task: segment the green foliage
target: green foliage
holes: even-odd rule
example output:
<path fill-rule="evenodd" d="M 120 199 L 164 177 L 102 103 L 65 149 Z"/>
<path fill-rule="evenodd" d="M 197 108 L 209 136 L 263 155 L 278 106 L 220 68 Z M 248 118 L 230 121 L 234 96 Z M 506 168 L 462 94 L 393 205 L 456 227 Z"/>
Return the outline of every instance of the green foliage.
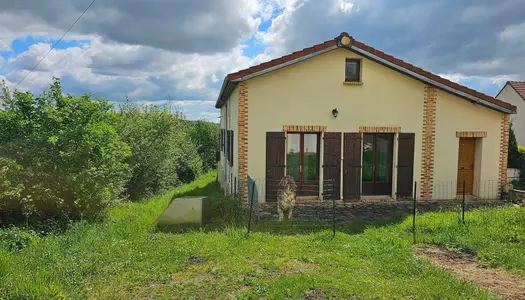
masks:
<path fill-rule="evenodd" d="M 511 122 L 510 127 L 509 134 L 508 155 L 508 167 L 511 168 L 520 168 L 522 163 L 522 157 L 518 149 L 518 145 L 514 132 L 513 127 Z"/>
<path fill-rule="evenodd" d="M 6 228 L 0 231 L 0 247 L 9 250 L 7 251 L 20 250 L 29 247 L 32 241 L 36 240 L 39 236 L 32 230 L 25 230 L 15 227 Z"/>
<path fill-rule="evenodd" d="M 520 207 L 508 207 L 510 208 L 484 209 L 466 213 L 466 225 L 461 222 L 458 214 L 450 212 L 444 213 L 428 213 L 418 218 L 418 242 L 435 244 L 477 254 L 482 261 L 493 267 L 502 267 L 525 275 L 525 227 L 525 209 Z M 407 221 L 405 229 L 407 233 L 411 231 L 411 224 Z"/>
<path fill-rule="evenodd" d="M 140 107 L 128 100 L 114 116 L 113 122 L 123 141 L 132 147 L 132 155 L 127 159 L 133 176 L 126 185 L 126 193 L 134 200 L 157 193 L 166 191 L 170 188 L 183 183 L 187 183 L 192 181 L 201 174 L 202 163 L 197 151 L 197 147 L 193 144 L 188 135 L 185 121 L 179 113 L 172 114 L 166 109 L 161 109 L 155 106 L 146 106 Z"/>
<path fill-rule="evenodd" d="M 93 97 L 88 94 L 78 97 L 62 94 L 60 80 L 56 79 L 49 89 L 37 97 L 29 92 L 15 91 L 11 94 L 2 82 L 3 93 L 0 97 L 0 158 L 0 185 L 3 189 L 0 193 L 0 205 L 4 218 L 8 215 L 16 217 L 23 215 L 34 218 L 39 217 L 99 217 L 107 207 L 117 202 L 128 176 L 128 167 L 124 160 L 130 155 L 130 148 L 121 141 L 115 129 L 107 124 L 108 112 L 113 108 L 107 101 Z"/>
<path fill-rule="evenodd" d="M 63 234 L 33 237 L 27 246 L 13 252 L 0 247 L 0 298 L 79 298 L 120 299 L 154 297 L 161 298 L 175 298 L 302 299 L 310 291 L 319 291 L 324 298 L 347 299 L 496 299 L 493 293 L 466 281 L 457 279 L 446 271 L 414 256 L 411 250 L 411 218 L 399 224 L 384 224 L 371 227 L 351 225 L 341 228 L 333 240 L 330 230 L 285 233 L 253 232 L 247 239 L 245 227 L 224 227 L 212 230 L 196 230 L 181 234 L 168 234 L 154 231 L 153 223 L 173 198 L 191 195 L 207 195 L 214 197 L 220 193 L 213 172 L 201 177 L 195 182 L 175 188 L 168 194 L 154 197 L 146 202 L 122 203 L 108 210 L 108 218 L 102 223 L 77 222 Z M 418 239 L 423 242 L 440 244 L 474 252 L 490 265 L 507 267 L 518 272 L 525 272 L 523 226 L 525 214 L 522 208 L 499 208 L 468 212 L 466 225 L 458 221 L 458 215 L 453 213 L 431 213 L 418 216 Z"/>
<path fill-rule="evenodd" d="M 202 120 L 190 123 L 189 130 L 189 135 L 194 144 L 197 146 L 197 150 L 202 160 L 204 170 L 207 171 L 216 169 L 217 165 L 217 151 L 219 151 L 220 144 L 219 137 L 219 127 L 217 124 Z"/>

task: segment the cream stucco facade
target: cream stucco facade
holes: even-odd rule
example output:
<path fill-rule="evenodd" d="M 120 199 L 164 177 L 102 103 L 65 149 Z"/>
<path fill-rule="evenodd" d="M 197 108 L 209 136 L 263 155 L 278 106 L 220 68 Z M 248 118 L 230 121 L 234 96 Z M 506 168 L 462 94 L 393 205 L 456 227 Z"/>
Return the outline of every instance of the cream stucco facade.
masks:
<path fill-rule="evenodd" d="M 282 132 L 285 125 L 301 125 L 324 126 L 327 132 L 347 133 L 359 132 L 361 127 L 399 127 L 401 133 L 415 133 L 413 165 L 413 181 L 421 181 L 424 169 L 428 177 L 429 171 L 422 163 L 423 157 L 430 157 L 433 165 L 429 187 L 433 190 L 432 199 L 450 199 L 456 197 L 456 182 L 458 175 L 458 159 L 459 139 L 456 132 L 483 132 L 485 137 L 476 137 L 476 146 L 474 170 L 474 192 L 486 198 L 497 198 L 499 191 L 502 133 L 504 113 L 471 102 L 445 91 L 436 89 L 435 108 L 431 108 L 435 121 L 431 129 L 432 137 L 424 138 L 428 133 L 425 117 L 425 88 L 427 84 L 344 48 L 333 50 L 247 80 L 243 82 L 249 91 L 247 115 L 248 130 L 247 173 L 250 178 L 256 181 L 258 202 L 265 202 L 266 154 L 266 132 Z M 238 88 L 234 89 L 225 105 L 221 106 L 221 128 L 233 128 L 235 132 L 235 145 L 237 145 L 238 97 Z M 230 191 L 231 181 L 237 178 L 237 151 L 235 151 L 235 165 L 230 169 L 222 154 L 219 166 L 219 178 L 225 190 Z M 361 59 L 361 84 L 344 84 L 346 58 Z M 392 169 L 392 198 L 396 198 L 398 133 L 392 133 L 394 137 Z M 434 142 L 430 145 L 434 153 L 423 153 L 423 140 Z M 320 165 L 323 165 L 323 148 L 321 144 Z M 332 113 L 335 107 L 340 112 L 335 119 Z M 320 167 L 320 181 L 323 181 L 322 167 Z M 422 190 L 417 189 L 418 198 Z M 342 193 L 344 182 L 340 188 Z"/>
<path fill-rule="evenodd" d="M 510 84 L 506 84 L 504 88 L 500 92 L 497 97 L 499 99 L 517 106 L 518 110 L 518 114 L 515 114 L 511 116 L 512 127 L 516 137 L 518 144 L 525 146 L 525 117 L 519 113 L 525 111 L 525 101 L 516 91 Z"/>
<path fill-rule="evenodd" d="M 232 194 L 237 192 L 238 186 L 238 161 L 238 151 L 236 151 L 238 143 L 238 88 L 235 88 L 229 98 L 227 104 L 222 107 L 220 117 L 220 129 L 233 130 L 234 135 L 233 142 L 233 165 L 230 165 L 224 151 L 221 151 L 220 160 L 218 166 L 218 178 L 221 186 L 227 194 Z M 229 147 L 229 145 L 225 145 L 225 147 Z"/>

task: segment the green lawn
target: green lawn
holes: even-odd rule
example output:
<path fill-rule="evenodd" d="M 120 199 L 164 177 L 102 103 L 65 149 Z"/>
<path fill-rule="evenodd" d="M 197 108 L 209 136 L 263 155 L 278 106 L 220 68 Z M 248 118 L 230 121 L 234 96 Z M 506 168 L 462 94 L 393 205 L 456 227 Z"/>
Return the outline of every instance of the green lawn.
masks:
<path fill-rule="evenodd" d="M 292 230 L 276 231 L 274 226 L 261 226 L 247 238 L 245 234 L 247 228 L 231 225 L 177 234 L 155 232 L 151 224 L 174 196 L 211 194 L 216 202 L 226 202 L 219 195 L 214 173 L 210 173 L 191 184 L 176 189 L 167 195 L 155 197 L 144 203 L 126 203 L 110 210 L 106 221 L 98 224 L 76 223 L 64 233 L 43 237 L 12 229 L 0 231 L 0 298 L 13 298 L 18 299 L 73 298 L 121 299 L 151 297 L 159 299 L 257 298 L 280 299 L 287 298 L 302 299 L 305 295 L 357 299 L 490 299 L 494 296 L 470 283 L 458 280 L 449 274 L 414 256 L 411 251 L 411 220 L 368 227 L 359 224 L 340 228 L 334 240 L 330 230 L 310 230 L 306 233 Z M 455 213 L 432 213 L 418 217 L 420 242 L 440 244 L 474 252 L 489 264 L 506 268 L 525 276 L 525 210 L 521 208 L 499 208 L 468 213 L 466 226 L 460 223 Z M 8 250 L 6 234 L 9 230 L 11 241 L 15 232 L 30 240 L 29 246 Z M 216 208 L 222 217 L 230 215 L 233 208 L 218 204 Z"/>

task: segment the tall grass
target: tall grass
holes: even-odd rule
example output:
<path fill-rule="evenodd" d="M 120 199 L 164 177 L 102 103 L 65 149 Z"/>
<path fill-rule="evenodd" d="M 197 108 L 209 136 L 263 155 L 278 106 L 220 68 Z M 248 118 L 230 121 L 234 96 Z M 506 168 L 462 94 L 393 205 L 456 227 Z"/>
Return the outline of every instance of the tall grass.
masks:
<path fill-rule="evenodd" d="M 480 289 L 471 283 L 458 280 L 448 273 L 417 258 L 410 251 L 411 237 L 409 220 L 396 224 L 386 224 L 355 230 L 342 230 L 331 240 L 331 231 L 322 229 L 308 233 L 290 232 L 254 232 L 246 239 L 244 226 L 227 226 L 218 231 L 196 230 L 180 234 L 156 232 L 152 224 L 174 197 L 203 194 L 210 195 L 223 220 L 238 214 L 238 202 L 221 196 L 214 173 L 209 173 L 190 185 L 180 187 L 167 194 L 154 197 L 145 202 L 123 204 L 111 209 L 105 221 L 100 223 L 79 222 L 72 224 L 66 232 L 42 236 L 32 234 L 17 247 L 0 246 L 0 298 L 27 299 L 72 298 L 127 299 L 137 297 L 149 297 L 165 299 L 182 298 L 204 299 L 213 298 L 238 298 L 299 299 L 310 291 L 317 291 L 325 297 L 368 299 L 486 299 L 493 298 L 489 291 Z M 500 251 L 494 254 L 496 265 L 524 249 L 520 226 L 525 220 L 522 209 L 504 208 L 472 212 L 467 215 L 467 225 L 458 223 L 457 216 L 450 213 L 427 214 L 419 217 L 420 241 L 458 247 L 482 252 L 499 247 Z M 522 269 L 523 252 L 517 258 L 509 263 L 509 268 Z M 502 227 L 517 229 L 510 232 Z"/>
<path fill-rule="evenodd" d="M 503 267 L 525 275 L 525 211 L 523 207 L 514 206 L 505 208 L 481 209 L 466 213 L 465 225 L 461 220 L 459 214 L 451 212 L 429 213 L 423 215 L 418 218 L 418 241 L 422 243 L 436 244 L 462 251 L 474 253 L 487 265 L 495 267 Z"/>

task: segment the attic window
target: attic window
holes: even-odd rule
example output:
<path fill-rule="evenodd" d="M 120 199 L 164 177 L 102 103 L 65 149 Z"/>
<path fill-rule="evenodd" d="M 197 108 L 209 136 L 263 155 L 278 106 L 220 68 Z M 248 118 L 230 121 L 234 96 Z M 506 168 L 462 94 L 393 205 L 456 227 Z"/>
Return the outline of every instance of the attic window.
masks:
<path fill-rule="evenodd" d="M 361 60 L 359 59 L 352 59 L 348 58 L 346 59 L 345 70 L 345 82 L 361 82 L 361 78 L 360 74 L 361 68 L 360 69 Z"/>

